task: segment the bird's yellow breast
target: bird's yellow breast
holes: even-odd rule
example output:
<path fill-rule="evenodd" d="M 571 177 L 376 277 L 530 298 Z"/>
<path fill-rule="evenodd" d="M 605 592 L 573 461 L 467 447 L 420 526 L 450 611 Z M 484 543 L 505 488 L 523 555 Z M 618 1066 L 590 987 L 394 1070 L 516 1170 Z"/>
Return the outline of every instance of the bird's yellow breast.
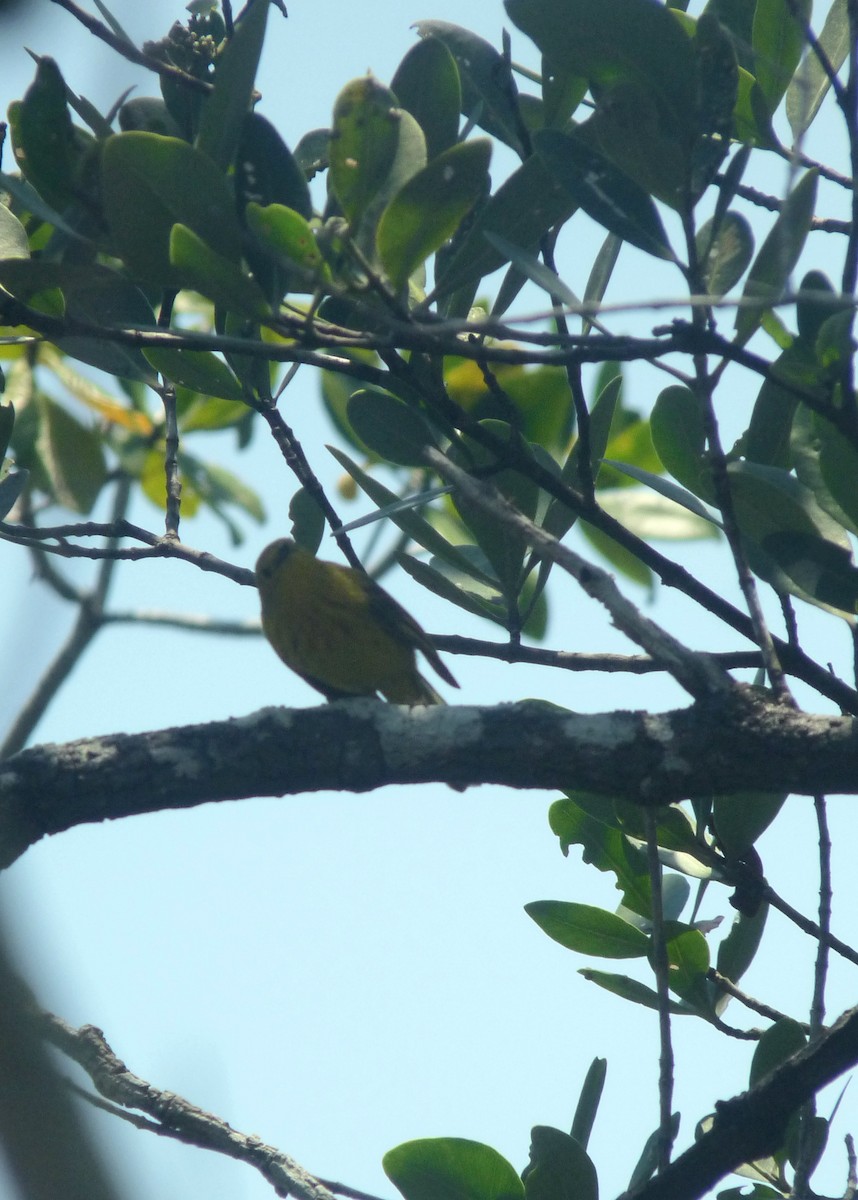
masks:
<path fill-rule="evenodd" d="M 319 560 L 295 545 L 276 550 L 278 543 L 263 554 L 257 567 L 264 632 L 284 663 L 316 684 L 349 695 L 370 695 L 379 692 L 398 703 L 426 703 L 426 685 L 416 670 L 414 647 L 401 637 L 394 625 L 386 625 L 375 586 L 356 571 Z"/>

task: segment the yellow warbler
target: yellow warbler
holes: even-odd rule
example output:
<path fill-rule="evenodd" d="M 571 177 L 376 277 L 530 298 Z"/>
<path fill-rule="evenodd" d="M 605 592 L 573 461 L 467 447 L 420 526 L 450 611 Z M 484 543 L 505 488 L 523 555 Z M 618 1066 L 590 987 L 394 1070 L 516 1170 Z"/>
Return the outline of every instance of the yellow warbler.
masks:
<path fill-rule="evenodd" d="M 416 669 L 415 651 L 419 649 L 442 679 L 453 686 L 458 685 L 421 627 L 389 594 L 367 576 L 354 569 L 318 559 L 288 537 L 274 541 L 263 550 L 256 564 L 257 585 L 261 596 L 263 631 L 277 654 L 293 670 L 329 699 L 381 693 L 389 702 L 408 705 L 444 703 L 438 694 Z"/>

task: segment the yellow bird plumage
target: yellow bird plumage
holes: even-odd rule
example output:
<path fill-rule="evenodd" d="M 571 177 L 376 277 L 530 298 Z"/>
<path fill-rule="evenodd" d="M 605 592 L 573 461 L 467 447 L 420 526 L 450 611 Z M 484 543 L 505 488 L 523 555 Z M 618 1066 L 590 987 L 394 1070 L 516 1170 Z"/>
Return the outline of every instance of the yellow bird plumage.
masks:
<path fill-rule="evenodd" d="M 419 624 L 375 582 L 355 569 L 318 559 L 287 537 L 267 545 L 256 563 L 257 584 L 261 599 L 263 632 L 282 661 L 330 700 L 381 693 L 390 703 L 421 705 L 444 703 L 433 687 L 419 674 L 414 653 L 419 649 L 442 679 L 453 686 L 459 686 Z"/>

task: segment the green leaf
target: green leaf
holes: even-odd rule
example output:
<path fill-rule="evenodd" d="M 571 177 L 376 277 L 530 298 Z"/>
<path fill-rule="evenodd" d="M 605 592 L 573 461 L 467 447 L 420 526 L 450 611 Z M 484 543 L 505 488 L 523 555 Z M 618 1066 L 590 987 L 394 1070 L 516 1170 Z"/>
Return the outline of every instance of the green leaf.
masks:
<path fill-rule="evenodd" d="M 649 938 L 633 925 L 616 915 L 593 906 L 559 901 L 537 901 L 525 905 L 525 911 L 546 934 L 564 947 L 578 952 L 602 957 L 619 959 L 645 956 L 649 948 Z"/>
<path fill-rule="evenodd" d="M 805 45 L 804 26 L 810 19 L 813 0 L 757 0 L 752 27 L 752 42 L 755 58 L 754 75 L 764 95 L 771 115 L 775 112 L 797 68 Z"/>
<path fill-rule="evenodd" d="M 697 72 L 692 42 L 666 7 L 643 0 L 602 0 L 596 5 L 590 0 L 505 0 L 505 6 L 512 22 L 534 41 L 541 52 L 560 68 L 608 88 L 620 82 L 633 82 L 654 94 L 663 112 L 666 126 L 691 144 L 697 107 Z"/>
<path fill-rule="evenodd" d="M 717 970 L 733 982 L 738 983 L 752 962 L 760 945 L 766 922 L 769 907 L 767 902 L 762 902 L 752 915 L 737 914 L 729 933 L 719 946 L 716 963 Z M 731 998 L 728 993 L 723 992 L 715 986 L 713 992 L 715 1012 L 720 1014 L 725 1009 Z"/>
<path fill-rule="evenodd" d="M 15 421 L 15 411 L 13 405 L 9 403 L 0 403 L 0 464 L 4 459 L 11 439 Z"/>
<path fill-rule="evenodd" d="M 786 95 L 786 111 L 794 140 L 798 143 L 814 119 L 831 85 L 829 77 L 816 54 L 810 50 L 790 81 Z M 847 4 L 847 0 L 834 0 L 828 11 L 818 41 L 836 73 L 846 60 L 851 42 Z"/>
<path fill-rule="evenodd" d="M 753 1087 L 764 1079 L 768 1074 L 806 1046 L 807 1038 L 799 1023 L 789 1018 L 782 1018 L 765 1031 L 754 1052 L 749 1078 L 749 1086 Z"/>
<path fill-rule="evenodd" d="M 34 293 L 45 293 L 52 289 L 62 289 L 60 314 L 98 326 L 119 327 L 152 326 L 156 324 L 155 316 L 144 294 L 126 277 L 107 267 L 94 263 L 54 262 L 44 259 L 11 259 L 0 263 L 0 284 L 27 303 Z M 57 338 L 55 344 L 65 353 L 112 375 L 149 382 L 154 382 L 153 372 L 139 351 L 96 336 L 88 337 L 77 335 Z"/>
<path fill-rule="evenodd" d="M 421 38 L 433 37 L 444 43 L 455 60 L 461 81 L 462 111 L 484 130 L 508 145 L 519 155 L 523 155 L 524 149 L 520 136 L 521 123 L 516 104 L 517 94 L 514 77 L 507 62 L 490 43 L 469 30 L 445 21 L 425 20 L 414 23 Z"/>
<path fill-rule="evenodd" d="M 828 401 L 830 389 L 826 384 L 825 374 L 803 338 L 799 338 L 776 359 L 757 396 L 742 447 L 745 457 L 755 462 L 789 469 L 793 462 L 793 451 L 791 441 L 794 416 L 799 405 L 796 388 L 805 389 L 824 403 Z"/>
<path fill-rule="evenodd" d="M 463 570 L 439 557 L 431 559 L 429 564 L 404 554 L 398 558 L 403 569 L 417 582 L 435 595 L 477 616 L 491 620 L 505 628 L 507 624 L 507 608 L 499 586 L 484 581 L 480 569 L 488 565 L 478 547 L 465 544 L 456 547 L 458 554 L 464 555 L 471 550 L 476 566 Z"/>
<path fill-rule="evenodd" d="M 461 552 L 461 548 L 452 545 L 427 521 L 411 508 L 397 512 L 391 516 L 391 520 L 421 546 L 454 565 L 463 572 L 469 572 L 471 565 L 468 560 Z M 380 507 L 392 504 L 401 498 L 360 468 L 349 456 L 335 447 L 327 446 L 328 450 L 375 504 Z"/>
<path fill-rule="evenodd" d="M 29 241 L 25 228 L 4 203 L 0 203 L 0 260 L 15 259 L 26 259 L 30 257 Z"/>
<path fill-rule="evenodd" d="M 242 401 L 244 397 L 242 388 L 237 378 L 225 363 L 210 351 L 198 351 L 165 347 L 148 347 L 143 350 L 144 356 L 154 369 L 173 382 L 201 394 L 231 401 Z"/>
<path fill-rule="evenodd" d="M 540 158 L 534 154 L 513 172 L 475 215 L 464 238 L 441 268 L 436 290 L 439 295 L 446 296 L 455 290 L 475 282 L 504 264 L 504 256 L 486 240 L 484 233 L 491 232 L 524 249 L 535 249 L 541 237 L 549 228 L 566 220 L 574 211 L 576 207 L 568 192 L 550 173 Z"/>
<path fill-rule="evenodd" d="M 457 511 L 491 564 L 508 600 L 517 597 L 523 581 L 522 571 L 529 544 L 525 535 L 470 501 L 460 493 L 454 492 L 452 498 Z M 465 437 L 461 444 L 452 446 L 449 452 L 452 460 L 464 470 L 483 469 L 491 471 L 492 484 L 521 512 L 532 519 L 536 516 L 540 493 L 537 485 L 520 471 L 511 468 L 495 471 L 498 456 L 470 437 Z M 533 452 L 511 426 L 496 420 L 483 420 L 480 425 L 500 439 L 513 442 L 517 449 L 527 454 Z"/>
<path fill-rule="evenodd" d="M 237 196 L 242 206 L 252 201 L 259 207 L 274 204 L 285 206 L 295 211 L 307 220 L 311 219 L 313 210 L 305 173 L 273 125 L 256 111 L 246 114 L 242 127 L 235 170 Z"/>
<path fill-rule="evenodd" d="M 102 183 L 104 208 L 117 251 L 141 280 L 160 286 L 181 286 L 183 281 L 170 258 L 170 235 L 173 225 L 182 223 L 223 258 L 237 265 L 241 255 L 241 233 L 234 209 L 234 198 L 224 175 L 207 156 L 181 140 L 142 132 L 128 132 L 113 136 L 104 143 L 102 162 Z"/>
<path fill-rule="evenodd" d="M 391 87 L 400 105 L 416 119 L 424 133 L 429 161 L 456 143 L 462 99 L 459 73 L 455 58 L 445 43 L 438 37 L 424 36 L 404 57 L 393 77 Z"/>
<path fill-rule="evenodd" d="M 488 169 L 492 144 L 485 138 L 456 145 L 436 157 L 423 169 L 409 179 L 388 204 L 380 218 L 377 231 L 377 248 L 383 266 L 396 290 L 402 288 L 416 268 L 451 236 L 485 190 L 488 182 Z"/>
<path fill-rule="evenodd" d="M 571 1135 L 580 1145 L 586 1149 L 595 1120 L 605 1083 L 607 1068 L 607 1059 L 596 1057 L 591 1063 L 580 1093 L 571 1129 Z"/>
<path fill-rule="evenodd" d="M 567 190 L 572 200 L 608 231 L 653 255 L 673 261 L 674 257 L 663 225 L 653 202 L 644 190 L 597 150 L 587 146 L 575 137 L 547 129 L 533 136 L 536 150 L 549 171 Z"/>
<path fill-rule="evenodd" d="M 245 120 L 252 105 L 253 86 L 264 40 L 269 4 L 269 0 L 254 0 L 253 4 L 246 7 L 229 41 L 224 44 L 216 60 L 213 89 L 203 102 L 195 147 L 209 156 L 225 173 L 235 159 Z"/>
<path fill-rule="evenodd" d="M 599 497 L 611 510 L 613 515 L 617 515 L 617 508 L 623 507 L 625 515 L 624 523 L 635 519 L 635 509 L 638 509 L 637 530 L 640 536 L 679 539 L 695 537 L 714 536 L 711 525 L 721 529 L 721 523 L 697 497 L 668 479 L 629 464 L 624 464 L 612 459 L 604 459 L 605 465 L 610 466 L 643 484 L 669 502 L 667 506 L 652 500 L 644 501 L 621 490 L 603 490 Z M 709 524 L 709 529 L 702 528 L 697 521 L 684 521 L 676 511 L 677 504 Z M 649 525 L 649 532 L 645 534 L 641 531 L 641 524 Z M 628 498 L 624 506 L 623 497 Z"/>
<path fill-rule="evenodd" d="M 710 964 L 708 945 L 704 936 L 699 930 L 682 925 L 678 922 L 667 921 L 665 925 L 666 947 L 669 967 L 668 982 L 670 989 L 688 1004 L 702 1013 L 711 1014 L 712 1008 L 706 977 Z"/>
<path fill-rule="evenodd" d="M 527 1200 L 598 1200 L 598 1181 L 595 1166 L 580 1143 L 568 1134 L 549 1126 L 536 1126 L 532 1129 L 529 1163 L 522 1173 Z"/>
<path fill-rule="evenodd" d="M 730 794 L 718 794 L 713 799 L 713 822 L 716 835 L 728 858 L 742 858 L 780 812 L 787 794 L 742 791 Z"/>
<path fill-rule="evenodd" d="M 291 523 L 291 533 L 296 542 L 315 555 L 321 544 L 325 529 L 325 515 L 312 494 L 302 487 L 295 492 L 289 504 L 289 516 Z"/>
<path fill-rule="evenodd" d="M 586 980 L 621 998 L 658 1012 L 660 1006 L 657 992 L 643 983 L 626 976 L 601 971 L 590 968 L 582 968 L 577 972 Z M 676 1001 L 670 1001 L 668 1007 L 672 1015 L 696 1015 L 695 1010 Z"/>
<path fill-rule="evenodd" d="M 59 405 L 40 393 L 37 397 L 39 425 L 36 447 L 42 463 L 48 475 L 53 495 L 60 504 L 83 515 L 90 512 L 107 478 L 107 469 L 100 435 L 96 429 L 84 426 Z"/>
<path fill-rule="evenodd" d="M 562 853 L 567 854 L 570 846 L 577 844 L 582 846 L 582 859 L 586 863 L 615 876 L 617 888 L 623 892 L 623 905 L 644 916 L 651 916 L 651 892 L 645 855 L 642 850 L 630 843 L 619 826 L 612 801 L 604 797 L 575 792 L 567 798 L 554 802 L 549 811 L 549 820 L 552 830 L 560 838 Z"/>
<path fill-rule="evenodd" d="M 708 293 L 714 296 L 724 296 L 737 283 L 748 267 L 753 255 L 754 241 L 749 222 L 739 213 L 727 211 L 716 227 L 710 218 L 699 230 L 696 236 L 697 252 L 703 277 Z"/>
<path fill-rule="evenodd" d="M 703 411 L 699 400 L 689 388 L 679 385 L 671 385 L 663 390 L 657 397 L 650 420 L 651 436 L 658 456 L 666 470 L 682 485 L 711 504 L 715 503 L 709 468 L 705 453 L 706 439 Z"/>
<path fill-rule="evenodd" d="M 583 520 L 579 523 L 581 531 L 594 548 L 618 571 L 642 587 L 652 589 L 654 577 L 652 571 L 634 554 L 597 528 Z"/>
<path fill-rule="evenodd" d="M 730 34 L 713 15 L 705 11 L 697 19 L 694 42 L 699 80 L 698 87 L 697 138 L 692 151 L 690 188 L 693 201 L 702 195 L 729 151 L 734 129 L 734 114 L 738 93 L 738 70 L 736 52 Z"/>
<path fill-rule="evenodd" d="M 588 87 L 587 80 L 579 75 L 558 69 L 551 59 L 543 55 L 542 62 L 542 79 L 543 127 L 548 128 L 563 128 L 576 110 L 586 94 Z"/>
<path fill-rule="evenodd" d="M 144 131 L 174 137 L 181 137 L 181 130 L 162 99 L 153 97 L 134 97 L 119 108 L 118 121 L 121 132 Z"/>
<path fill-rule="evenodd" d="M 212 300 L 220 308 L 255 318 L 264 318 L 270 316 L 270 308 L 257 283 L 232 260 L 217 253 L 191 229 L 182 224 L 175 224 L 172 229 L 170 239 L 170 260 L 176 275 L 184 287 L 191 287 Z"/>
<path fill-rule="evenodd" d="M 65 82 L 55 61 L 47 56 L 38 60 L 35 79 L 22 100 L 10 106 L 9 120 L 16 163 L 26 178 L 48 204 L 62 211 L 74 198 L 75 177 L 78 155 L 76 135 L 68 108 Z"/>
<path fill-rule="evenodd" d="M 30 472 L 24 469 L 12 472 L 4 476 L 2 474 L 2 464 L 0 464 L 0 520 L 4 520 L 19 499 L 28 481 Z"/>
<path fill-rule="evenodd" d="M 312 228 L 303 215 L 292 209 L 279 204 L 272 204 L 262 207 L 255 203 L 249 203 L 245 212 L 248 228 L 265 250 L 270 255 L 280 264 L 290 269 L 305 287 L 311 288 L 331 282 L 330 270 L 322 254 Z"/>
<path fill-rule="evenodd" d="M 785 471 L 749 462 L 733 462 L 728 467 L 735 514 L 753 570 L 777 588 L 842 615 L 854 613 L 858 602 L 858 571 L 853 565 L 849 540 L 842 528 L 826 514 L 803 484 Z"/>
<path fill-rule="evenodd" d="M 818 172 L 810 169 L 799 181 L 784 202 L 778 217 L 760 249 L 750 271 L 743 294 L 743 301 L 758 300 L 762 303 L 749 305 L 738 309 L 735 324 L 737 338 L 742 343 L 748 340 L 759 325 L 766 308 L 780 297 L 804 245 L 814 212 Z"/>
<path fill-rule="evenodd" d="M 382 1161 L 384 1171 L 406 1200 L 458 1200 L 523 1200 L 524 1188 L 515 1170 L 497 1151 L 481 1143 L 459 1138 L 433 1138 L 406 1142 L 387 1152 Z"/>
<path fill-rule="evenodd" d="M 858 499 L 855 494 L 854 483 L 858 469 L 858 453 L 852 443 L 831 424 L 818 414 L 806 413 L 794 423 L 794 440 L 802 438 L 802 429 L 806 430 L 804 437 L 805 452 L 802 460 L 796 464 L 799 477 L 813 489 L 819 503 L 837 521 L 842 521 L 851 532 L 858 533 Z"/>
<path fill-rule="evenodd" d="M 845 309 L 831 282 L 823 272 L 811 269 L 803 278 L 799 288 L 799 297 L 796 302 L 796 310 L 797 324 L 800 338 L 811 346 L 815 345 L 825 323 L 831 316 Z"/>
<path fill-rule="evenodd" d="M 346 84 L 335 102 L 330 148 L 329 176 L 333 190 L 345 215 L 353 227 L 357 226 L 371 202 L 375 199 L 388 178 L 397 153 L 401 113 L 395 95 L 371 75 Z"/>
<path fill-rule="evenodd" d="M 432 430 L 419 412 L 381 388 L 369 386 L 352 393 L 347 408 L 348 419 L 360 439 L 383 459 L 401 465 L 418 467 L 425 466 L 425 449 L 436 444 Z"/>

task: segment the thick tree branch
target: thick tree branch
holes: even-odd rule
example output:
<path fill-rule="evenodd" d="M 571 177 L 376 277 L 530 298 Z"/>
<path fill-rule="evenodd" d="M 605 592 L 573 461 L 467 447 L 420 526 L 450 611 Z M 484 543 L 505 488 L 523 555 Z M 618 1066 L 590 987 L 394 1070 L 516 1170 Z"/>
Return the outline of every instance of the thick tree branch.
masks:
<path fill-rule="evenodd" d="M 782 1148 L 789 1119 L 798 1108 L 821 1089 L 858 1062 L 858 1008 L 846 1012 L 828 1032 L 767 1076 L 751 1090 L 717 1106 L 714 1125 L 659 1175 L 633 1193 L 626 1193 L 621 1200 L 695 1200 L 705 1194 L 722 1178 L 740 1165 L 772 1154 Z"/>
<path fill-rule="evenodd" d="M 40 838 L 82 824 L 216 801 L 297 794 L 324 789 L 363 792 L 385 785 L 442 781 L 459 788 L 488 782 L 520 788 L 580 788 L 648 804 L 663 804 L 696 794 L 753 790 L 858 794 L 858 736 L 852 718 L 801 714 L 771 702 L 750 688 L 738 687 L 735 692 L 663 715 L 640 712 L 578 714 L 536 701 L 490 707 L 460 706 L 411 709 L 363 699 L 304 709 L 268 708 L 243 718 L 132 735 L 116 734 L 27 750 L 0 764 L 0 865 L 8 865 Z"/>

